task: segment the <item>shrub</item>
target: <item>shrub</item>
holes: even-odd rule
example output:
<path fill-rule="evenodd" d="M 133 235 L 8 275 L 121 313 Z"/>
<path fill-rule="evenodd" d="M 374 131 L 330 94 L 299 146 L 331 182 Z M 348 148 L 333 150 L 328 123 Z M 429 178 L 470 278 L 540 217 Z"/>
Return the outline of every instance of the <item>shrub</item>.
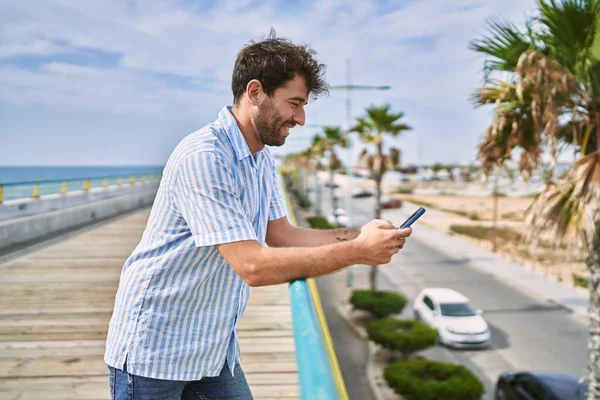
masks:
<path fill-rule="evenodd" d="M 311 227 L 317 229 L 329 229 L 333 227 L 329 224 L 329 223 L 326 218 L 319 216 L 311 216 L 313 217 L 308 217 L 307 220 Z"/>
<path fill-rule="evenodd" d="M 575 285 L 576 286 L 584 288 L 587 288 L 588 286 L 588 280 L 586 277 L 579 275 L 575 273 L 572 273 L 572 278 Z"/>
<path fill-rule="evenodd" d="M 462 366 L 449 363 L 428 360 L 401 361 L 388 365 L 384 370 L 384 376 L 390 387 L 397 393 L 409 400 L 479 400 L 484 393 L 484 387 L 480 380 L 470 371 Z"/>
<path fill-rule="evenodd" d="M 402 295 L 395 292 L 388 291 L 368 290 L 355 290 L 352 294 L 350 301 L 354 308 L 367 311 L 377 318 L 383 318 L 391 314 L 394 314 L 402 312 L 408 300 Z"/>
<path fill-rule="evenodd" d="M 371 321 L 367 327 L 367 332 L 370 339 L 371 340 L 390 350 L 399 351 L 405 359 L 412 354 L 431 347 L 436 344 L 438 336 L 438 331 L 422 322 L 413 320 L 400 320 L 393 318 Z"/>
<path fill-rule="evenodd" d="M 308 197 L 299 192 L 296 188 L 293 191 L 293 195 L 294 195 L 300 207 L 306 209 L 310 208 L 312 205 Z"/>

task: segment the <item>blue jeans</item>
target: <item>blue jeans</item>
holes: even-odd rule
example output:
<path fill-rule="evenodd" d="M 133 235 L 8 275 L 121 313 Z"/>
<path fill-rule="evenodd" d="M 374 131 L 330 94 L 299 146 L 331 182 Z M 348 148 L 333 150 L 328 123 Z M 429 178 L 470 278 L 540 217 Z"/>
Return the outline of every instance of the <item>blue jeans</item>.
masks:
<path fill-rule="evenodd" d="M 232 377 L 226 362 L 218 377 L 205 377 L 198 381 L 189 382 L 154 379 L 129 374 L 126 369 L 120 370 L 109 366 L 110 377 L 109 377 L 111 396 L 111 400 L 213 400 L 222 399 L 253 400 L 252 394 L 241 367 L 237 363 L 234 369 L 234 375 Z"/>

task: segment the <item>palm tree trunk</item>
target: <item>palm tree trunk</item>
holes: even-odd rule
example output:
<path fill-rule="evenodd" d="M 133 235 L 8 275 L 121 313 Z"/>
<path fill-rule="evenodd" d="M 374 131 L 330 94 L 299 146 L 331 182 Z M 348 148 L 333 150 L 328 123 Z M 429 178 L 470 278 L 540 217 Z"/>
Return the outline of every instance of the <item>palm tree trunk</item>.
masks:
<path fill-rule="evenodd" d="M 590 327 L 589 326 L 588 349 L 589 356 L 588 363 L 588 400 L 593 400 L 600 399 L 600 235 L 597 231 L 589 247 L 589 252 L 587 260 L 589 297 L 588 315 Z M 597 143 L 596 156 L 600 158 L 600 113 L 596 113 L 596 139 Z"/>
<path fill-rule="evenodd" d="M 379 171 L 375 171 L 374 178 L 376 186 L 376 198 L 375 211 L 374 215 L 375 219 L 381 219 L 381 205 L 382 189 L 381 184 L 385 166 L 384 168 L 382 145 L 381 140 L 377 144 L 377 148 L 379 159 L 381 162 L 380 169 Z M 370 273 L 370 282 L 371 290 L 376 290 L 377 266 L 372 266 Z"/>
<path fill-rule="evenodd" d="M 588 365 L 588 400 L 595 400 L 600 399 L 600 290 L 600 235 L 596 235 L 591 244 L 589 250 L 589 255 L 587 261 L 587 265 L 589 276 L 588 284 L 589 288 L 589 301 L 588 314 L 590 323 L 588 343 L 588 350 L 589 354 Z"/>

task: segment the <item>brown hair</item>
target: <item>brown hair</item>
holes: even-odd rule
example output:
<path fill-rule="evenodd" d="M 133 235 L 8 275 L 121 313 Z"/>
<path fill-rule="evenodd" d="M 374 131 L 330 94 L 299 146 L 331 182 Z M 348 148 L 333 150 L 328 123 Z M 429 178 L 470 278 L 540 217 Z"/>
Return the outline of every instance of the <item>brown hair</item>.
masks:
<path fill-rule="evenodd" d="M 272 28 L 269 35 L 265 40 L 257 42 L 252 41 L 239 52 L 234 66 L 232 78 L 232 90 L 235 104 L 242 97 L 250 80 L 255 79 L 260 81 L 267 95 L 271 96 L 274 91 L 283 86 L 297 74 L 305 79 L 310 98 L 315 99 L 322 93 L 328 93 L 328 85 L 324 77 L 326 66 L 316 61 L 316 52 L 307 45 L 296 45 L 284 38 L 276 38 L 275 32 Z"/>

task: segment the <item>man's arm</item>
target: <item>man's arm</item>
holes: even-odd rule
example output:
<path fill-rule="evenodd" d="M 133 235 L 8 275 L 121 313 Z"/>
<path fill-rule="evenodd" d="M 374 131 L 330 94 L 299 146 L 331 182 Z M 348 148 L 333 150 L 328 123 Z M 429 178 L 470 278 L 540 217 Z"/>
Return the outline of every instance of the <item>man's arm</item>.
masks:
<path fill-rule="evenodd" d="M 314 277 L 329 274 L 354 264 L 376 265 L 389 263 L 392 256 L 398 252 L 403 246 L 407 237 L 411 234 L 410 228 L 400 230 L 396 229 L 386 221 L 375 220 L 364 226 L 360 236 L 355 240 L 315 247 L 290 247 L 286 248 L 264 247 L 254 240 L 247 240 L 216 245 L 218 250 L 228 263 L 233 267 L 237 274 L 251 286 L 259 286 L 279 284 L 289 282 L 295 279 Z"/>
<path fill-rule="evenodd" d="M 355 239 L 360 233 L 360 228 L 324 229 L 326 230 L 296 227 L 289 223 L 286 216 L 269 222 L 267 228 L 266 243 L 272 247 L 315 247 L 324 245 L 344 242 Z"/>

